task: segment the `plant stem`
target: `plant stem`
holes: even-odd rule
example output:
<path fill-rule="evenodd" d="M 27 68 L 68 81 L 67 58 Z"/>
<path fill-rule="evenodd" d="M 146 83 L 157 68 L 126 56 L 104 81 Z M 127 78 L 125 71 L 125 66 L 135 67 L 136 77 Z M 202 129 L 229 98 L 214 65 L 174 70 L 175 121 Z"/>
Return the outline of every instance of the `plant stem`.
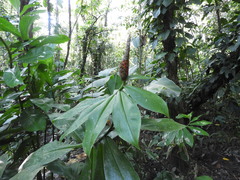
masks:
<path fill-rule="evenodd" d="M 8 53 L 10 62 L 9 63 L 10 68 L 13 68 L 13 61 L 11 52 L 5 41 L 1 38 L 3 37 L 0 37 L 0 40 L 4 45 Z"/>

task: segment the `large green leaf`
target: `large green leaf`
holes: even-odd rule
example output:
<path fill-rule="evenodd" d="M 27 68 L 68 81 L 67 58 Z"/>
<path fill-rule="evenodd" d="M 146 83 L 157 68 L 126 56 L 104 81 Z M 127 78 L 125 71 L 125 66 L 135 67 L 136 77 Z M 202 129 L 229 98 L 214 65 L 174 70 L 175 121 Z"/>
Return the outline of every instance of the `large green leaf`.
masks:
<path fill-rule="evenodd" d="M 45 60 L 49 58 L 53 57 L 54 53 L 54 51 L 51 47 L 47 46 L 40 46 L 42 47 L 37 47 L 32 49 L 28 51 L 26 55 L 21 56 L 18 60 L 19 61 L 23 63 L 33 63 L 38 61 L 39 60 Z"/>
<path fill-rule="evenodd" d="M 56 125 L 58 128 L 59 126 L 64 129 L 68 128 L 67 129 L 61 137 L 62 140 L 63 138 L 71 133 L 81 126 L 84 122 L 88 120 L 89 115 L 94 112 L 97 107 L 106 99 L 102 97 L 99 98 L 91 99 L 83 101 L 76 106 L 65 113 L 61 116 L 57 118 L 53 121 L 54 125 Z M 69 120 L 73 120 L 71 119 L 78 114 L 78 117 L 74 119 L 72 124 L 69 127 L 66 122 Z M 61 127 L 62 126 L 64 127 Z"/>
<path fill-rule="evenodd" d="M 45 130 L 46 126 L 47 116 L 37 109 L 29 109 L 31 108 L 24 110 L 20 116 L 19 119 L 23 128 L 28 131 L 32 132 L 40 130 Z"/>
<path fill-rule="evenodd" d="M 108 180 L 124 180 L 122 179 L 131 180 L 138 180 L 140 179 L 138 175 L 134 169 L 131 164 L 124 155 L 118 149 L 118 148 L 112 139 L 108 138 L 107 138 L 104 144 L 104 167 L 105 179 Z"/>
<path fill-rule="evenodd" d="M 137 103 L 138 104 L 147 109 L 152 111 L 161 113 L 169 117 L 169 113 L 168 109 L 167 104 L 162 98 L 155 94 L 151 92 L 144 90 L 141 89 L 136 87 L 130 86 L 125 86 L 125 88 L 124 88 L 127 92 Z"/>
<path fill-rule="evenodd" d="M 18 37 L 21 37 L 21 35 L 17 28 L 12 24 L 4 18 L 0 17 L 0 31 L 4 31 L 9 32 Z"/>
<path fill-rule="evenodd" d="M 46 44 L 60 44 L 68 41 L 69 39 L 69 37 L 65 35 L 54 35 L 50 36 L 41 36 L 35 40 L 29 45 L 34 46 L 42 46 Z"/>
<path fill-rule="evenodd" d="M 3 79 L 6 85 L 12 88 L 13 87 L 23 84 L 24 84 L 23 81 L 23 79 L 21 77 L 19 68 L 17 66 L 11 69 L 6 70 L 3 74 Z"/>
<path fill-rule="evenodd" d="M 99 179 L 103 180 L 105 179 L 103 163 L 105 160 L 103 154 L 104 156 L 103 151 L 104 147 L 102 143 L 101 144 L 97 144 L 99 145 L 95 148 L 93 148 L 90 158 L 91 166 L 91 180 L 99 180 Z"/>
<path fill-rule="evenodd" d="M 116 95 L 113 112 L 113 118 L 112 118 L 116 131 L 121 138 L 133 145 L 137 147 L 138 147 L 138 141 L 140 132 L 141 122 L 141 115 L 136 103 L 132 101 L 132 98 L 127 95 L 123 92 L 119 91 L 117 95 Z"/>
<path fill-rule="evenodd" d="M 113 94 L 115 89 L 119 89 L 122 85 L 123 83 L 120 77 L 121 76 L 116 75 L 112 75 L 106 85 L 107 87 L 107 89 L 108 93 Z"/>
<path fill-rule="evenodd" d="M 0 156 L 0 180 L 2 176 L 5 169 L 9 162 L 8 161 L 8 155 L 6 154 L 4 154 Z"/>
<path fill-rule="evenodd" d="M 44 111 L 47 112 L 53 107 L 54 101 L 53 99 L 47 98 L 34 98 L 36 99 L 31 99 L 31 102 L 40 108 Z"/>
<path fill-rule="evenodd" d="M 90 115 L 89 114 L 88 120 L 85 124 L 86 129 L 83 142 L 83 148 L 86 154 L 90 155 L 91 151 L 91 149 L 95 141 L 105 126 L 110 114 L 112 113 L 114 101 L 115 99 L 113 95 L 111 96 L 110 96 L 93 110 Z"/>
<path fill-rule="evenodd" d="M 39 17 L 38 15 L 32 16 L 34 15 L 25 15 L 21 17 L 20 20 L 19 27 L 21 34 L 23 40 L 28 40 L 29 38 L 29 33 L 31 29 L 31 27 L 34 21 L 38 19 Z"/>
<path fill-rule="evenodd" d="M 38 171 L 42 169 L 43 166 L 61 157 L 70 151 L 75 147 L 77 147 L 80 145 L 71 145 L 63 143 L 56 141 L 52 142 L 51 142 L 41 147 L 41 148 L 29 155 L 21 165 L 19 169 L 19 172 L 12 178 L 9 180 L 22 180 L 24 179 L 29 180 L 33 179 L 38 172 Z"/>
<path fill-rule="evenodd" d="M 165 77 L 161 78 L 160 78 L 151 82 L 148 86 L 145 87 L 145 89 L 154 93 L 161 93 L 167 96 L 168 97 L 177 97 L 179 96 L 181 92 L 181 88 L 178 86 L 172 81 Z"/>
<path fill-rule="evenodd" d="M 66 111 L 69 110 L 70 106 L 66 104 L 55 104 L 54 100 L 50 98 L 34 98 L 36 99 L 31 99 L 31 102 L 40 108 L 44 111 L 47 112 L 54 107 L 62 111 Z"/>
<path fill-rule="evenodd" d="M 176 122 L 172 119 L 165 118 L 157 119 L 144 119 L 146 118 L 142 119 L 142 124 L 141 128 L 142 130 L 159 131 L 166 132 L 171 131 L 175 131 L 180 130 L 186 127 L 186 126 Z"/>
<path fill-rule="evenodd" d="M 36 175 L 43 167 L 43 166 L 40 167 L 36 166 L 32 165 L 34 166 L 25 169 L 21 171 L 9 180 L 22 180 L 24 179 L 29 180 L 33 180 Z"/>
<path fill-rule="evenodd" d="M 103 78 L 102 78 L 94 81 L 90 84 L 84 88 L 83 87 L 83 91 L 84 91 L 91 88 L 97 88 L 102 86 L 105 85 L 108 80 L 109 80 L 110 76 L 108 76 Z"/>

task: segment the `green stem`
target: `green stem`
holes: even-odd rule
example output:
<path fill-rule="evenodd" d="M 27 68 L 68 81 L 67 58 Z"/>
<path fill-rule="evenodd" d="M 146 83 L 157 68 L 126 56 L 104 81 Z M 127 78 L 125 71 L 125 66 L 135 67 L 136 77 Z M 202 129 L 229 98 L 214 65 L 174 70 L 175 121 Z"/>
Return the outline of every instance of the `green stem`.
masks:
<path fill-rule="evenodd" d="M 8 53 L 10 62 L 9 64 L 10 68 L 13 68 L 13 61 L 11 52 L 5 41 L 1 38 L 3 37 L 0 37 L 0 41 L 2 42 L 6 49 Z"/>

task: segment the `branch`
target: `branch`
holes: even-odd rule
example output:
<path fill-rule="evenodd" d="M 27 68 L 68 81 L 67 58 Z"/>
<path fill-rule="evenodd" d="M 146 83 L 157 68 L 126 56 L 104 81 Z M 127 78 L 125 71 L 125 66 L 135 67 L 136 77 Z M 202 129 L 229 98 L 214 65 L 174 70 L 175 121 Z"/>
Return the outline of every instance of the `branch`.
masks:
<path fill-rule="evenodd" d="M 130 61 L 129 60 L 130 46 L 131 39 L 131 35 L 129 34 L 126 45 L 125 53 L 123 59 L 124 60 Z"/>

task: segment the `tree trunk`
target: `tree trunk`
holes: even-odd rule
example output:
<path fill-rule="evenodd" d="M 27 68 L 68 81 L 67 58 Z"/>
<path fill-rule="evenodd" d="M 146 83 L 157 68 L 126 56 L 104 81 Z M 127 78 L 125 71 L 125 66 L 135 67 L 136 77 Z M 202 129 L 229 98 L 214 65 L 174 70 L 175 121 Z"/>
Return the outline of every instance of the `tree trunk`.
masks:
<path fill-rule="evenodd" d="M 240 55 L 240 46 L 239 46 L 236 51 L 232 52 L 224 61 L 221 61 L 225 63 L 220 63 L 218 66 L 214 67 L 214 70 L 211 76 L 206 80 L 199 86 L 195 90 L 191 95 L 184 100 L 186 103 L 185 109 L 189 112 L 196 110 L 199 106 L 206 102 L 207 102 L 208 99 L 212 98 L 219 88 L 224 86 L 230 82 L 236 75 L 236 74 L 240 73 L 240 63 L 239 59 Z M 221 68 L 222 69 L 231 69 L 231 73 L 227 76 L 223 73 L 220 73 Z"/>
<path fill-rule="evenodd" d="M 47 5 L 48 19 L 48 35 L 51 35 L 51 7 L 50 0 L 47 0 Z"/>
<path fill-rule="evenodd" d="M 179 84 L 178 76 L 177 72 L 178 66 L 178 59 L 177 55 L 174 51 L 175 47 L 176 47 L 175 40 L 175 35 L 170 25 L 174 18 L 174 6 L 172 3 L 171 7 L 169 7 L 167 11 L 164 15 L 162 20 L 163 20 L 164 29 L 163 27 L 164 32 L 170 32 L 168 36 L 165 40 L 162 41 L 164 49 L 164 52 L 167 52 L 165 58 L 167 73 L 167 77 L 174 82 L 176 83 L 174 84 Z"/>
<path fill-rule="evenodd" d="M 65 69 L 68 62 L 68 60 L 70 52 L 71 38 L 72 32 L 71 17 L 71 5 L 70 0 L 68 0 L 68 7 L 69 21 L 69 36 L 68 34 L 69 40 L 67 46 L 67 52 L 66 57 L 64 63 L 64 69 Z"/>
<path fill-rule="evenodd" d="M 80 77 L 82 77 L 84 75 L 85 71 L 85 67 L 87 59 L 88 51 L 88 34 L 86 33 L 82 41 L 82 63 L 80 68 L 81 72 L 80 73 Z"/>
<path fill-rule="evenodd" d="M 59 0 L 56 0 L 56 6 L 55 17 L 56 25 L 54 31 L 54 33 L 58 35 L 59 33 L 59 25 L 60 27 L 59 22 L 59 10 L 58 8 Z M 58 50 L 56 51 L 55 60 L 57 71 L 58 72 L 59 72 L 61 68 L 60 54 L 60 50 Z"/>

